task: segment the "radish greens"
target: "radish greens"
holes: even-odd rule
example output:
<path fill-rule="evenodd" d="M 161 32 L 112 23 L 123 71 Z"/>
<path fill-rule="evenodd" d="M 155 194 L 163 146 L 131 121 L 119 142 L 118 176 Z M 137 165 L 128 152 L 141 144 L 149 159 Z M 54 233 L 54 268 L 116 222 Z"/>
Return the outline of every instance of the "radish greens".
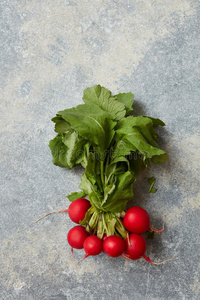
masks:
<path fill-rule="evenodd" d="M 104 234 L 126 237 L 126 231 L 120 218 L 123 213 L 128 201 L 133 198 L 133 185 L 137 177 L 141 170 L 148 167 L 150 163 L 159 164 L 167 160 L 167 153 L 159 148 L 158 143 L 158 135 L 155 130 L 157 126 L 163 126 L 165 125 L 161 120 L 145 116 L 134 116 L 133 101 L 134 95 L 131 93 L 122 93 L 113 96 L 109 90 L 99 85 L 95 85 L 84 90 L 83 97 L 84 104 L 81 104 L 76 107 L 57 112 L 57 115 L 52 120 L 55 124 L 56 137 L 48 143 L 53 157 L 53 163 L 58 166 L 70 169 L 77 165 L 82 165 L 85 171 L 81 179 L 80 187 L 81 191 L 73 193 L 67 196 L 71 202 L 78 198 L 88 196 L 91 206 L 80 224 L 86 226 L 86 230 L 93 229 L 99 238 L 102 238 Z M 151 181 L 151 192 L 156 192 Z"/>

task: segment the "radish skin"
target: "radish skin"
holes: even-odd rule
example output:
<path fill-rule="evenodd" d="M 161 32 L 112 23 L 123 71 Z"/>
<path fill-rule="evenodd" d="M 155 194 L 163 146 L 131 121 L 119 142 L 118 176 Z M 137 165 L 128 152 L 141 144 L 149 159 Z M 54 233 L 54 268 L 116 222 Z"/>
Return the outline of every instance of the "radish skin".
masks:
<path fill-rule="evenodd" d="M 90 202 L 86 199 L 82 198 L 79 198 L 77 199 L 71 203 L 68 209 L 68 213 L 71 220 L 75 223 L 79 224 L 79 222 L 83 220 L 85 217 L 85 215 L 88 210 L 91 206 Z"/>
<path fill-rule="evenodd" d="M 90 255 L 94 256 L 98 255 L 102 252 L 103 248 L 103 244 L 101 239 L 94 235 L 91 235 L 86 238 L 84 242 L 83 247 L 85 251 L 87 256 L 92 256 Z"/>
<path fill-rule="evenodd" d="M 124 240 L 120 237 L 115 235 L 110 235 L 112 236 L 108 236 L 103 242 L 103 251 L 108 255 L 112 257 L 116 257 L 121 256 L 124 251 L 125 251 L 126 245 Z"/>
<path fill-rule="evenodd" d="M 142 236 L 138 234 L 130 234 L 128 238 L 125 240 L 126 244 L 126 250 L 124 254 L 125 257 L 131 259 L 131 260 L 135 260 L 139 259 L 144 256 L 146 249 L 146 241 L 143 236 Z"/>
<path fill-rule="evenodd" d="M 126 213 L 123 219 L 123 224 L 126 229 L 132 233 L 141 234 L 148 230 L 150 225 L 150 219 L 149 215 L 146 210 L 143 209 L 143 208 L 136 206 L 132 206 L 134 207 L 129 208 Z"/>
<path fill-rule="evenodd" d="M 67 238 L 69 245 L 73 248 L 77 249 L 81 249 L 83 248 L 83 244 L 85 240 L 89 235 L 89 234 L 85 229 L 83 226 L 78 225 L 78 226 L 73 227 L 68 233 Z"/>
<path fill-rule="evenodd" d="M 98 255 L 102 252 L 103 248 L 103 244 L 101 239 L 94 235 L 89 235 L 85 240 L 83 244 L 83 247 L 85 251 L 85 256 L 79 260 L 74 262 L 75 263 L 77 263 L 83 260 L 87 257 L 90 256 L 94 256 Z"/>

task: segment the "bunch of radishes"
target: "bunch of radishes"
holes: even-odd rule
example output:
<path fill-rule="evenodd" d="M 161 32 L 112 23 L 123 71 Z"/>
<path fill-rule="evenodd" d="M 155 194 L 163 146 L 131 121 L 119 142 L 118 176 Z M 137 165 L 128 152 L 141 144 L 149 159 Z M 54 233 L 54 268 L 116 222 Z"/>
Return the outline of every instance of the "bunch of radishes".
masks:
<path fill-rule="evenodd" d="M 121 256 L 133 260 L 138 259 L 142 257 L 151 262 L 149 258 L 145 256 L 146 244 L 143 233 L 151 234 L 154 230 L 150 229 L 150 219 L 148 213 L 140 207 L 133 206 L 125 212 L 126 204 L 133 199 L 133 185 L 141 171 L 153 164 L 161 164 L 168 159 L 167 153 L 159 148 L 156 127 L 166 125 L 160 119 L 134 114 L 133 107 L 133 100 L 134 96 L 131 92 L 114 95 L 107 89 L 99 85 L 86 88 L 83 93 L 83 104 L 58 112 L 52 120 L 55 124 L 55 131 L 57 135 L 50 141 L 49 145 L 53 158 L 52 162 L 57 166 L 71 169 L 78 165 L 86 169 L 82 175 L 79 192 L 73 192 L 66 197 L 72 202 L 67 210 L 61 210 L 55 212 L 68 212 L 72 221 L 79 224 L 69 231 L 67 238 L 72 248 L 80 249 L 84 248 L 86 253 L 84 258 L 90 255 L 97 255 L 103 251 L 111 257 Z M 152 177 L 147 180 L 150 184 L 149 193 L 157 191 L 153 186 L 156 178 Z M 89 201 L 83 198 L 87 196 Z"/>
<path fill-rule="evenodd" d="M 137 206 L 133 206 L 126 211 L 125 216 L 123 216 L 123 224 L 127 232 L 127 238 L 125 239 L 119 236 L 115 235 L 107 236 L 105 233 L 102 239 L 101 239 L 91 232 L 88 232 L 84 226 L 78 225 L 72 228 L 68 233 L 67 238 L 68 242 L 71 247 L 76 249 L 80 249 L 84 248 L 85 252 L 85 255 L 83 259 L 90 255 L 94 256 L 99 254 L 103 251 L 108 255 L 112 257 L 124 256 L 126 258 L 133 260 L 143 258 L 152 263 L 152 261 L 145 255 L 146 247 L 146 242 L 145 238 L 141 235 L 148 230 L 154 230 L 150 229 L 150 218 L 148 213 L 142 208 Z M 71 220 L 77 224 L 84 219 L 86 213 L 91 206 L 89 201 L 83 198 L 79 198 L 71 203 L 67 211 Z"/>

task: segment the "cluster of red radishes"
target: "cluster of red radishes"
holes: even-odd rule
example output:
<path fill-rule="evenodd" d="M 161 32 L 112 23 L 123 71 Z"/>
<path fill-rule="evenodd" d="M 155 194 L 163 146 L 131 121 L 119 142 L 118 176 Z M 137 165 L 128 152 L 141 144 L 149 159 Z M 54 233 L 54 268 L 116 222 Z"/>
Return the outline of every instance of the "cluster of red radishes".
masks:
<path fill-rule="evenodd" d="M 146 247 L 146 240 L 141 234 L 145 232 L 150 229 L 150 221 L 149 214 L 142 208 L 137 206 L 133 206 L 127 210 L 123 219 L 123 224 L 127 232 L 127 236 L 126 240 L 116 235 L 107 236 L 105 233 L 102 239 L 101 239 L 95 235 L 90 235 L 86 230 L 84 226 L 78 225 L 72 228 L 68 233 L 67 238 L 68 242 L 71 247 L 76 249 L 80 249 L 84 248 L 85 252 L 83 259 L 90 255 L 94 256 L 99 254 L 103 251 L 108 255 L 112 257 L 124 256 L 124 257 L 132 260 L 136 260 L 142 257 L 148 261 L 152 263 L 152 261 L 145 255 Z M 79 198 L 71 203 L 67 211 L 71 220 L 77 224 L 84 219 L 87 210 L 91 207 L 90 203 L 87 199 Z"/>

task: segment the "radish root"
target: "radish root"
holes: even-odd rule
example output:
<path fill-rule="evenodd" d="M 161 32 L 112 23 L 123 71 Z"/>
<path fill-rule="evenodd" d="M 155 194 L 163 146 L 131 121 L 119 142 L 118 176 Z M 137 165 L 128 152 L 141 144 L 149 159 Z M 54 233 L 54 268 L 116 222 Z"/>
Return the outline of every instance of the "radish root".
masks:
<path fill-rule="evenodd" d="M 163 226 L 161 230 L 154 229 L 154 227 L 150 227 L 149 230 L 152 231 L 157 232 L 155 233 L 160 233 L 164 231 L 165 219 L 165 215 L 167 214 L 168 210 L 163 214 Z"/>
<path fill-rule="evenodd" d="M 168 259 L 161 262 L 153 262 L 148 256 L 144 255 L 143 257 L 147 262 L 158 265 L 162 264 L 175 258 L 180 252 L 179 250 L 174 256 Z M 126 255 L 124 254 L 123 254 L 122 255 L 121 257 L 125 258 L 123 259 L 134 260 L 130 258 Z"/>
<path fill-rule="evenodd" d="M 126 263 L 126 271 L 128 268 L 128 261 L 127 257 L 126 257 L 123 255 L 120 256 L 124 259 L 125 259 Z"/>
<path fill-rule="evenodd" d="M 51 272 L 59 270 L 64 268 L 70 265 L 74 264 L 74 262 L 70 262 L 72 263 L 69 263 L 65 265 L 58 268 L 52 269 Z"/>
<path fill-rule="evenodd" d="M 74 261 L 74 258 L 73 261 L 73 262 L 67 264 L 58 268 L 53 269 L 51 272 L 59 270 L 65 268 L 65 267 L 73 264 L 77 265 L 75 264 L 83 260 L 90 255 L 86 254 L 84 257 L 77 261 Z M 72 252 L 73 254 L 73 250 L 71 250 Z"/>
<path fill-rule="evenodd" d="M 133 261 L 133 259 L 129 258 L 127 255 L 123 254 L 120 256 L 125 259 L 127 259 Z"/>
<path fill-rule="evenodd" d="M 153 262 L 148 256 L 144 255 L 143 258 L 147 261 L 153 264 L 159 265 L 171 260 L 175 258 L 180 252 L 179 250 L 174 256 L 168 259 L 161 262 Z"/>
<path fill-rule="evenodd" d="M 71 252 L 73 261 L 77 269 L 78 269 L 78 267 L 75 261 L 74 256 L 73 247 L 71 247 Z"/>
<path fill-rule="evenodd" d="M 90 255 L 86 254 L 84 257 L 79 260 L 74 262 L 75 263 L 77 263 L 83 260 Z"/>
<path fill-rule="evenodd" d="M 69 211 L 67 210 L 56 210 L 58 211 L 53 211 L 46 214 L 38 219 L 34 222 L 32 223 L 34 224 L 38 222 L 42 219 L 49 215 L 53 214 L 54 213 L 67 212 Z"/>

